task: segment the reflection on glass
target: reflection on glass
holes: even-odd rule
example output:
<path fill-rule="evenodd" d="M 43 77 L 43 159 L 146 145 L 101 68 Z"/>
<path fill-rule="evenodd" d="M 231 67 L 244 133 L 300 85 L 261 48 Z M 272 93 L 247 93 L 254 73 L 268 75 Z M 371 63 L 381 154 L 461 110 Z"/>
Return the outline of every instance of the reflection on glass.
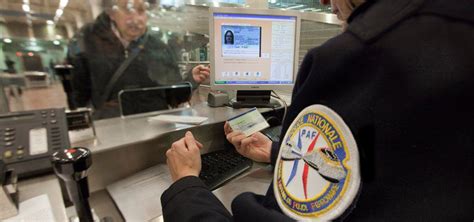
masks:
<path fill-rule="evenodd" d="M 319 1 L 309 0 L 268 0 L 269 6 L 269 8 L 281 9 L 290 10 L 298 10 L 302 12 L 318 12 L 331 13 L 331 10 L 329 6 L 321 5 Z"/>
<path fill-rule="evenodd" d="M 183 84 L 171 85 L 166 86 L 123 90 L 119 92 L 119 100 L 121 116 L 125 116 L 155 111 L 177 108 L 184 103 L 190 101 L 192 93 L 192 85 L 188 82 Z"/>
<path fill-rule="evenodd" d="M 153 1 L 135 0 L 118 0 L 115 4 L 107 5 L 104 11 L 93 22 L 86 25 L 72 39 L 68 49 L 68 60 L 73 65 L 72 86 L 73 90 L 72 95 L 75 105 L 79 107 L 90 106 L 95 108 L 94 117 L 100 119 L 120 116 L 119 101 L 118 95 L 120 91 L 178 84 L 185 81 L 190 83 L 194 88 L 208 77 L 208 69 L 203 66 L 191 67 L 182 75 L 178 66 L 179 41 L 175 40 L 171 32 L 164 35 L 161 29 L 156 26 L 149 27 L 148 22 L 150 15 L 145 10 L 153 10 L 154 6 Z M 164 107 L 171 105 L 157 97 L 153 97 L 143 100 L 135 100 L 135 102 L 144 101 L 149 104 L 158 101 L 165 102 Z"/>
<path fill-rule="evenodd" d="M 9 105 L 8 111 L 14 111 L 58 107 L 72 108 L 83 106 L 95 108 L 99 116 L 108 117 L 119 116 L 118 93 L 121 90 L 163 86 L 188 81 L 195 87 L 200 83 L 208 84 L 208 79 L 201 75 L 202 68 L 194 68 L 200 64 L 208 66 L 209 34 L 208 7 L 264 7 L 311 11 L 328 11 L 328 9 L 320 6 L 318 1 L 302 0 L 264 0 L 260 1 L 230 0 L 106 0 L 102 1 L 60 1 L 67 4 L 51 5 L 45 1 L 29 6 L 28 12 L 22 9 L 23 2 L 10 1 L 0 5 L 0 10 L 7 12 L 0 24 L 0 66 L 2 79 L 8 78 L 8 85 L 4 85 L 3 95 L 0 99 Z M 66 75 L 56 72 L 55 66 L 69 63 L 75 67 Z M 130 60 L 120 75 L 113 78 L 119 69 L 126 60 Z M 226 39 L 229 46 L 235 38 L 229 33 Z M 113 80 L 114 84 L 109 91 L 106 86 Z"/>

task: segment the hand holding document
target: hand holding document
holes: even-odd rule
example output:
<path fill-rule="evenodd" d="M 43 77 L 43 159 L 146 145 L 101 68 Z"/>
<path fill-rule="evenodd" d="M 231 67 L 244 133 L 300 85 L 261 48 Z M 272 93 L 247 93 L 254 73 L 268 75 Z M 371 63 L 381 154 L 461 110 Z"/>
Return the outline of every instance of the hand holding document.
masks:
<path fill-rule="evenodd" d="M 228 122 L 233 131 L 241 131 L 247 137 L 268 127 L 269 127 L 269 125 L 265 119 L 256 108 L 252 108 L 252 109 L 244 113 L 238 115 L 229 119 Z"/>

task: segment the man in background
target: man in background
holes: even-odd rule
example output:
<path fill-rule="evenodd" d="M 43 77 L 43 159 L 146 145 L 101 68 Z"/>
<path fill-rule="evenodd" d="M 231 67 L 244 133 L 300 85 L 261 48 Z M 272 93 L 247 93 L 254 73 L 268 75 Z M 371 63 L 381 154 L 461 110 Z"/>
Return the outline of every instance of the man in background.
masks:
<path fill-rule="evenodd" d="M 72 40 L 68 52 L 68 61 L 74 66 L 72 83 L 74 101 L 77 108 L 92 105 L 95 109 L 94 118 L 99 119 L 120 116 L 118 100 L 118 94 L 121 90 L 171 85 L 183 82 L 190 82 L 194 88 L 209 76 L 209 68 L 199 65 L 195 67 L 182 78 L 172 52 L 170 48 L 160 40 L 160 36 L 152 34 L 147 28 L 148 17 L 147 12 L 150 6 L 149 2 L 142 0 L 115 0 L 105 4 L 105 11 L 97 17 L 93 23 L 85 25 Z M 140 104 L 149 105 L 154 102 L 151 98 L 140 98 Z"/>

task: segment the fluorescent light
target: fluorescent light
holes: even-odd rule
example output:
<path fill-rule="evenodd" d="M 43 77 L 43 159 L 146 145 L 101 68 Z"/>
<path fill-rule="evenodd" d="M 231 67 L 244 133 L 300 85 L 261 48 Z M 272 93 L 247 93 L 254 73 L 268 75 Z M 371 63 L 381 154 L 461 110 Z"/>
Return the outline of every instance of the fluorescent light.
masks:
<path fill-rule="evenodd" d="M 28 12 L 30 12 L 30 6 L 27 4 L 23 4 L 22 7 L 23 11 Z"/>
<path fill-rule="evenodd" d="M 57 9 L 56 12 L 56 16 L 58 17 L 62 16 L 63 12 L 63 10 L 61 9 Z"/>
<path fill-rule="evenodd" d="M 54 25 L 54 21 L 50 20 L 48 20 L 45 22 L 49 25 Z"/>
<path fill-rule="evenodd" d="M 170 31 L 168 31 L 167 34 L 170 35 L 173 33 Z"/>
<path fill-rule="evenodd" d="M 295 9 L 304 7 L 304 5 L 294 5 L 296 6 L 287 7 L 287 9 Z"/>
<path fill-rule="evenodd" d="M 66 7 L 68 3 L 69 0 L 60 0 L 59 7 L 60 8 L 62 9 Z"/>
<path fill-rule="evenodd" d="M 6 38 L 2 40 L 6 43 L 12 43 L 12 40 L 8 38 Z"/>
<path fill-rule="evenodd" d="M 56 40 L 54 40 L 53 43 L 55 45 L 60 45 L 60 41 Z"/>
<path fill-rule="evenodd" d="M 151 27 L 152 32 L 153 31 L 157 31 L 156 32 L 160 31 L 160 28 L 155 26 L 153 27 Z"/>

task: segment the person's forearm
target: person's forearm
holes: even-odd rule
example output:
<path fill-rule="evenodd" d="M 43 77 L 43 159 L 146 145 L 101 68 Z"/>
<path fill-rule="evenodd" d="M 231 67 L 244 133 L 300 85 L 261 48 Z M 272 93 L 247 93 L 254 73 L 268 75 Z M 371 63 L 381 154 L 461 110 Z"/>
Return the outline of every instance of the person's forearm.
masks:
<path fill-rule="evenodd" d="M 178 222 L 191 221 L 232 221 L 232 216 L 221 203 L 204 184 L 198 177 L 193 176 L 189 176 L 180 179 L 170 186 L 170 188 L 164 192 L 161 198 L 163 209 L 163 216 L 165 221 L 174 221 Z"/>
<path fill-rule="evenodd" d="M 187 81 L 191 83 L 193 89 L 197 89 L 198 88 L 200 84 L 198 83 L 194 80 L 192 72 L 193 68 L 191 68 L 186 74 L 186 79 L 185 77 L 184 81 Z"/>

